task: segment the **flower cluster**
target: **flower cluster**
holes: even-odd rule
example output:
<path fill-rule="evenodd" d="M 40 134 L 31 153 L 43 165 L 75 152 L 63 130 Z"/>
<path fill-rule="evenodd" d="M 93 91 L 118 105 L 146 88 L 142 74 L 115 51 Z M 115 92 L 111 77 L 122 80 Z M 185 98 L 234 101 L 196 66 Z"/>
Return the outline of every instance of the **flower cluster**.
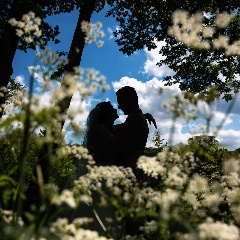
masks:
<path fill-rule="evenodd" d="M 239 230 L 236 226 L 232 225 L 233 224 L 228 225 L 219 221 L 213 222 L 215 221 L 211 218 L 208 218 L 205 222 L 199 225 L 200 235 L 200 239 L 210 239 L 229 240 L 238 240 L 239 238 Z"/>
<path fill-rule="evenodd" d="M 140 188 L 135 176 L 130 168 L 119 167 L 115 166 L 94 166 L 89 168 L 89 172 L 75 181 L 74 191 L 80 202 L 88 205 L 94 207 L 99 219 L 106 225 L 106 230 L 111 236 L 115 236 L 116 232 L 120 232 L 120 236 L 124 236 L 124 231 L 123 226 L 125 219 L 129 217 L 134 219 L 134 217 L 146 210 L 152 211 L 152 209 L 156 209 L 161 204 L 160 193 L 154 191 L 151 187 Z M 145 237 L 150 235 L 157 231 L 157 224 L 153 221 L 149 223 L 145 220 L 140 226 L 141 236 Z M 80 210 L 78 214 L 81 214 Z"/>
<path fill-rule="evenodd" d="M 148 176 L 147 180 L 142 185 L 137 181 L 130 169 L 115 166 L 101 167 L 93 166 L 89 168 L 89 172 L 75 181 L 75 186 L 74 191 L 80 202 L 84 202 L 92 206 L 97 206 L 100 213 L 99 217 L 104 220 L 100 209 L 107 206 L 114 206 L 116 216 L 112 220 L 117 222 L 119 229 L 123 221 L 130 218 L 135 219 L 142 214 L 150 213 L 150 216 L 146 215 L 147 221 L 143 221 L 139 226 L 140 235 L 132 236 L 127 234 L 126 239 L 147 239 L 149 235 L 154 234 L 160 229 L 157 223 L 164 222 L 164 226 L 168 226 L 172 220 L 183 226 L 187 224 L 191 225 L 192 231 L 186 234 L 174 229 L 171 234 L 179 239 L 196 239 L 196 235 L 201 239 L 207 239 L 211 238 L 224 239 L 225 233 L 215 231 L 215 226 L 221 225 L 232 237 L 232 239 L 238 239 L 239 235 L 239 231 L 238 227 L 240 206 L 240 199 L 239 161 L 235 160 L 231 160 L 225 161 L 224 167 L 226 174 L 222 176 L 220 184 L 201 175 L 195 173 L 196 163 L 193 152 L 181 157 L 177 152 L 162 151 L 155 157 L 148 158 L 144 156 L 140 157 L 137 164 L 140 169 Z M 212 230 L 206 228 L 210 216 L 217 216 L 217 218 L 211 220 Z M 221 213 L 220 209 L 227 205 L 229 209 Z M 155 187 L 150 187 L 152 180 L 158 183 Z M 196 216 L 198 219 L 198 223 L 193 223 Z M 221 223 L 217 220 L 221 218 Z"/>
<path fill-rule="evenodd" d="M 14 27 L 16 27 L 16 35 L 19 37 L 25 36 L 25 41 L 28 43 L 33 43 L 34 41 L 33 36 L 37 37 L 41 37 L 42 33 L 42 32 L 39 28 L 39 27 L 41 24 L 41 18 L 37 17 L 36 17 L 34 12 L 30 11 L 22 16 L 22 20 L 18 21 L 14 18 L 11 18 L 8 22 Z"/>
<path fill-rule="evenodd" d="M 55 205 L 60 206 L 65 204 L 71 208 L 76 208 L 76 202 L 72 192 L 71 191 L 67 189 L 63 190 L 61 194 L 59 194 L 59 188 L 55 185 L 51 183 L 44 185 L 44 194 L 46 198 L 50 200 L 51 204 Z"/>
<path fill-rule="evenodd" d="M 100 40 L 97 41 L 97 38 L 100 37 L 104 37 L 104 33 L 105 32 L 101 31 L 102 24 L 100 22 L 94 23 L 96 24 L 85 21 L 82 21 L 81 24 L 81 28 L 82 30 L 85 34 L 85 41 L 86 43 L 90 43 L 95 42 L 98 47 L 102 47 L 104 42 Z"/>
<path fill-rule="evenodd" d="M 79 194 L 79 200 L 83 202 L 86 198 L 91 203 L 93 202 L 92 195 L 92 191 L 98 192 L 105 195 L 100 199 L 100 205 L 106 205 L 108 202 L 107 192 L 105 194 L 102 190 L 103 185 L 107 187 L 112 194 L 116 197 L 120 197 L 123 192 L 129 192 L 132 187 L 136 181 L 135 177 L 130 168 L 126 168 L 113 166 L 105 166 L 107 167 L 102 166 L 98 167 L 94 165 L 89 168 L 89 174 L 82 176 L 77 180 L 75 182 L 75 187 L 77 192 L 81 192 L 83 194 Z M 88 194 L 87 198 L 84 196 Z"/>
<path fill-rule="evenodd" d="M 77 218 L 71 223 L 69 223 L 67 218 L 58 218 L 57 221 L 52 224 L 50 228 L 51 232 L 53 233 L 61 239 L 68 240 L 107 240 L 108 238 L 100 236 L 99 236 L 98 232 L 85 229 L 82 226 L 92 221 L 92 219 L 82 218 Z"/>
<path fill-rule="evenodd" d="M 178 10 L 173 13 L 173 26 L 169 28 L 168 33 L 170 35 L 177 38 L 181 42 L 188 46 L 193 48 L 209 50 L 210 49 L 221 49 L 221 48 L 225 49 L 225 55 L 240 55 L 240 40 L 236 40 L 231 44 L 229 44 L 229 36 L 220 34 L 217 38 L 213 37 L 216 31 L 216 28 L 227 28 L 229 24 L 233 17 L 234 16 L 225 12 L 218 14 L 215 19 L 212 26 L 211 25 L 207 25 L 203 23 L 204 19 L 209 17 L 203 15 L 203 13 L 198 12 L 194 14 L 190 15 L 187 11 L 182 10 Z"/>
<path fill-rule="evenodd" d="M 21 217 L 17 217 L 18 218 L 16 219 L 14 221 L 14 218 L 16 218 L 16 216 L 15 216 L 13 211 L 11 210 L 4 210 L 0 208 L 0 220 L 4 220 L 2 221 L 10 225 L 11 223 L 12 225 L 15 221 L 18 225 L 23 226 L 24 224 L 24 223 Z"/>

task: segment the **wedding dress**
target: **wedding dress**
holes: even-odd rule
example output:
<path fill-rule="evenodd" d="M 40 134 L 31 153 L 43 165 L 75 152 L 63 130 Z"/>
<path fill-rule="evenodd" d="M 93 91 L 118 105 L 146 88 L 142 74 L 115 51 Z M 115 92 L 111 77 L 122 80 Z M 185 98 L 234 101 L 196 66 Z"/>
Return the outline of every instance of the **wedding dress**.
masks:
<path fill-rule="evenodd" d="M 93 150 L 93 157 L 97 164 L 100 165 L 113 165 L 115 161 L 115 135 L 112 129 L 107 128 L 104 124 L 100 124 L 94 129 L 93 147 L 92 152 Z"/>

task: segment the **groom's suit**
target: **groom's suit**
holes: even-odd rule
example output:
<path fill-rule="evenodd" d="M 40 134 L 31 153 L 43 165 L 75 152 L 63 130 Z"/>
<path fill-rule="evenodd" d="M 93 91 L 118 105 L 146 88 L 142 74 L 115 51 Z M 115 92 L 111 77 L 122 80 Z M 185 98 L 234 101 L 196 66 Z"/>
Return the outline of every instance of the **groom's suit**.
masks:
<path fill-rule="evenodd" d="M 141 155 L 143 155 L 146 144 L 149 131 L 147 121 L 141 110 L 141 109 L 138 108 L 131 112 L 128 116 L 125 122 L 129 124 L 129 128 L 123 133 L 123 135 L 120 140 L 117 153 L 117 165 L 125 166 L 126 167 L 130 167 L 133 169 L 134 173 L 138 175 L 136 166 L 137 160 Z"/>

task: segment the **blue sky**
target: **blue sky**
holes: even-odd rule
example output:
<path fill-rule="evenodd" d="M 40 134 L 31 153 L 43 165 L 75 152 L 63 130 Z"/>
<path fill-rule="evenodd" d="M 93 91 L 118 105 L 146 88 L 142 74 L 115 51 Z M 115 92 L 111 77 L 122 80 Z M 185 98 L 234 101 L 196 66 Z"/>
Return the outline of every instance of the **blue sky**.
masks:
<path fill-rule="evenodd" d="M 173 73 L 167 66 L 157 67 L 156 63 L 163 57 L 158 54 L 159 49 L 165 43 L 161 42 L 157 43 L 158 48 L 149 52 L 145 49 L 136 52 L 129 57 L 120 52 L 112 33 L 118 26 L 117 22 L 112 18 L 104 18 L 104 11 L 92 15 L 91 23 L 102 22 L 105 35 L 103 39 L 104 43 L 103 47 L 99 48 L 93 43 L 86 45 L 82 56 L 81 68 L 93 68 L 97 70 L 106 77 L 110 90 L 103 94 L 98 92 L 85 103 L 85 113 L 78 117 L 79 124 L 83 126 L 89 111 L 100 101 L 110 100 L 115 107 L 117 106 L 115 91 L 126 84 L 135 87 L 139 97 L 140 108 L 145 112 L 151 113 L 155 118 L 162 137 L 168 142 L 171 125 L 171 114 L 161 107 L 161 103 L 168 102 L 173 94 L 181 92 L 177 85 L 167 88 L 163 86 L 162 80 L 164 76 Z M 53 25 L 59 25 L 61 33 L 58 38 L 62 41 L 58 45 L 48 44 L 52 50 L 67 51 L 69 50 L 76 25 L 79 12 L 75 11 L 70 13 L 49 17 L 47 22 Z M 227 148 L 233 150 L 240 147 L 239 112 L 238 108 L 240 99 L 238 98 L 233 110 L 227 119 L 224 126 L 216 138 Z M 14 72 L 13 76 L 28 86 L 29 73 L 26 67 L 34 65 L 36 59 L 35 55 L 35 51 L 28 51 L 28 53 L 17 51 L 13 64 Z M 186 143 L 188 138 L 192 136 L 186 123 L 183 119 L 178 119 L 175 125 L 175 133 L 173 141 L 174 144 L 182 142 Z M 221 100 L 214 104 L 214 113 L 213 124 L 219 124 L 224 117 L 229 104 Z M 150 126 L 150 132 L 147 146 L 153 146 L 151 139 L 155 131 L 154 127 Z M 79 98 L 75 97 L 71 104 L 72 109 L 78 107 L 77 102 Z M 164 87 L 166 91 L 163 95 L 159 95 L 158 91 L 160 87 Z M 200 110 L 206 116 L 208 109 L 201 105 Z M 120 111 L 119 113 L 120 117 L 118 121 L 124 121 L 125 117 Z M 190 127 L 195 128 L 200 121 L 190 123 Z M 68 140 L 73 137 L 69 132 L 67 138 Z M 78 142 L 81 140 L 74 137 L 74 141 Z"/>

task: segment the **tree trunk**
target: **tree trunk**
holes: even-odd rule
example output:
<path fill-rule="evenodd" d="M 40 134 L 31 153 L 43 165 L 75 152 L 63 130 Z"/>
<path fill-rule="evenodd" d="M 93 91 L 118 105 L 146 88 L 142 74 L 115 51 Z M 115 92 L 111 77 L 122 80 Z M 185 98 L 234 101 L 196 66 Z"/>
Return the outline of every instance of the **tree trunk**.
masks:
<path fill-rule="evenodd" d="M 94 10 L 97 1 L 95 0 L 85 0 L 81 9 L 80 9 L 78 21 L 75 30 L 71 45 L 69 52 L 68 57 L 69 62 L 65 68 L 66 73 L 73 73 L 73 69 L 74 67 L 78 67 L 80 64 L 83 51 L 85 44 L 85 33 L 82 31 L 81 26 L 81 22 L 84 21 L 90 22 L 91 16 Z M 57 105 L 60 107 L 60 113 L 62 114 L 66 114 L 71 102 L 72 96 L 68 97 L 67 97 Z M 62 88 L 68 87 L 67 83 L 65 82 L 63 77 Z M 61 125 L 63 127 L 65 120 L 66 119 L 62 120 Z"/>
<path fill-rule="evenodd" d="M 80 65 L 82 54 L 85 44 L 85 34 L 81 28 L 81 22 L 86 21 L 90 22 L 90 19 L 95 7 L 96 1 L 98 0 L 85 0 L 80 10 L 77 24 L 72 41 L 68 56 L 69 63 L 65 68 L 66 73 L 73 73 L 73 68 Z M 57 148 L 57 143 L 50 146 L 47 143 L 42 146 L 38 159 L 40 165 L 43 173 L 44 178 L 44 182 L 47 183 L 49 179 L 48 180 L 49 174 L 48 175 L 49 164 L 49 157 L 47 152 L 53 154 Z M 64 98 L 61 102 L 58 103 L 54 106 L 60 108 L 60 114 L 64 116 L 64 119 L 60 119 L 61 129 L 65 122 L 68 108 L 69 108 L 72 97 L 73 96 L 69 96 Z M 63 79 L 61 86 L 64 89 L 69 86 Z M 55 139 L 55 129 L 52 129 L 52 134 Z M 78 51 L 75 50 L 78 49 Z"/>
<path fill-rule="evenodd" d="M 0 88 L 3 87 L 7 87 L 10 78 L 13 72 L 12 64 L 14 56 L 16 51 L 19 38 L 16 34 L 15 29 L 14 27 L 13 27 L 7 22 L 1 36 L 0 41 Z M 20 18 L 22 14 L 22 10 L 20 7 L 19 0 L 15 0 L 17 1 L 14 1 L 10 10 L 9 17 L 18 19 Z M 6 98 L 6 94 L 2 94 L 4 95 L 0 95 L 0 106 L 5 103 Z M 2 116 L 2 111 L 0 111 L 0 119 Z"/>
<path fill-rule="evenodd" d="M 10 78 L 13 72 L 12 63 L 17 49 L 19 38 L 16 34 L 16 32 L 15 28 L 11 26 L 7 21 L 3 30 L 1 33 L 0 42 L 0 91 L 2 86 L 7 88 L 9 81 Z M 9 19 L 14 17 L 17 21 L 21 19 L 23 14 L 27 13 L 29 10 L 34 11 L 34 9 L 30 9 L 28 6 L 28 1 L 18 0 L 14 0 L 11 7 L 9 11 Z M 36 0 L 34 6 L 40 5 L 42 7 L 50 5 L 53 1 L 54 0 Z M 6 99 L 6 94 L 3 93 L 3 97 L 0 93 L 0 107 L 5 103 Z M 1 110 L 0 113 L 0 118 L 1 118 L 3 114 Z"/>

